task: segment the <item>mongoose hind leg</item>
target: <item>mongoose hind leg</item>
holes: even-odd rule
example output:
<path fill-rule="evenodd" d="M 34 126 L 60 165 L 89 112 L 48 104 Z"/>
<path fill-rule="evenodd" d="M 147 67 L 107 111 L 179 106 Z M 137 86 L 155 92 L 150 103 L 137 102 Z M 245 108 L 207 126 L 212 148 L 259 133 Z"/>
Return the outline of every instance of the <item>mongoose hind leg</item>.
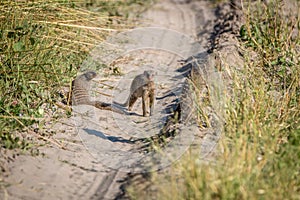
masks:
<path fill-rule="evenodd" d="M 133 94 L 133 96 L 132 94 L 129 100 L 128 112 L 129 111 L 131 111 L 134 104 L 138 98 L 137 96 Z"/>

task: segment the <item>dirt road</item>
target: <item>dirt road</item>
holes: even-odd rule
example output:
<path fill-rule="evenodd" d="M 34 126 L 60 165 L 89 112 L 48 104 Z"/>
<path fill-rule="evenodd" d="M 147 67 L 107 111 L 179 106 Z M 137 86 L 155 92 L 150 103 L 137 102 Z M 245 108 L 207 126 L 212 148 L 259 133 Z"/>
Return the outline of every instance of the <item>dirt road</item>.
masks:
<path fill-rule="evenodd" d="M 20 155 L 8 166 L 10 170 L 5 180 L 9 184 L 1 199 L 116 199 L 123 193 L 121 186 L 129 173 L 140 172 L 161 169 L 167 167 L 184 153 L 192 143 L 201 146 L 202 158 L 212 151 L 220 135 L 206 134 L 210 131 L 202 132 L 194 123 L 183 123 L 179 128 L 180 132 L 165 148 L 162 153 L 145 152 L 139 148 L 142 144 L 135 141 L 159 134 L 165 125 L 168 118 L 178 106 L 186 91 L 186 75 L 191 70 L 182 66 L 178 60 L 187 59 L 196 56 L 205 63 L 207 58 L 206 50 L 210 47 L 209 39 L 213 30 L 213 21 L 216 17 L 215 6 L 207 1 L 185 1 L 165 0 L 158 2 L 142 15 L 140 26 L 136 29 L 123 33 L 113 35 L 105 42 L 91 52 L 91 56 L 82 64 L 82 68 L 96 68 L 100 75 L 93 81 L 91 94 L 94 98 L 109 102 L 115 101 L 124 102 L 128 95 L 128 91 L 132 78 L 146 69 L 153 69 L 157 74 L 156 79 L 157 95 L 154 115 L 149 118 L 141 117 L 141 101 L 137 102 L 131 115 L 122 115 L 108 111 L 96 110 L 88 106 L 79 106 L 74 108 L 73 116 L 51 126 L 58 133 L 53 137 L 65 146 L 65 150 L 54 145 L 41 147 L 41 151 L 46 156 L 33 156 Z M 122 75 L 111 75 L 106 68 L 97 68 L 98 63 L 114 66 Z M 182 118 L 186 119 L 190 111 L 182 106 L 192 107 L 191 105 L 181 104 Z M 209 65 L 205 70 L 209 70 Z"/>

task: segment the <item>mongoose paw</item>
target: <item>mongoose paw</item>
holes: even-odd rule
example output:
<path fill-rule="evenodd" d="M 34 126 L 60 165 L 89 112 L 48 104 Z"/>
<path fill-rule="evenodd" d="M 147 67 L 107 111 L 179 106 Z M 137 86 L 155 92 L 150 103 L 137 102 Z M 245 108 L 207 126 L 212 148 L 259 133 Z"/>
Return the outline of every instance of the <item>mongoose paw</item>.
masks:
<path fill-rule="evenodd" d="M 145 117 L 149 117 L 150 116 L 148 112 L 147 113 L 143 113 L 144 118 Z"/>

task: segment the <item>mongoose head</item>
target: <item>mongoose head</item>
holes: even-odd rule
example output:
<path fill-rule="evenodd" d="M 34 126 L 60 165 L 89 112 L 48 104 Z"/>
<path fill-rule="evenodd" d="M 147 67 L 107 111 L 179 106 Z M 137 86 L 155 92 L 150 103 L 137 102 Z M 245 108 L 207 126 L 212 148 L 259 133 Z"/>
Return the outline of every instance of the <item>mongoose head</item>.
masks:
<path fill-rule="evenodd" d="M 147 78 L 148 80 L 153 81 L 154 80 L 154 76 L 157 74 L 152 70 L 146 70 L 145 69 L 144 74 Z"/>
<path fill-rule="evenodd" d="M 83 74 L 81 75 L 87 80 L 85 81 L 90 81 L 91 80 L 97 76 L 97 73 L 94 71 L 88 71 Z"/>

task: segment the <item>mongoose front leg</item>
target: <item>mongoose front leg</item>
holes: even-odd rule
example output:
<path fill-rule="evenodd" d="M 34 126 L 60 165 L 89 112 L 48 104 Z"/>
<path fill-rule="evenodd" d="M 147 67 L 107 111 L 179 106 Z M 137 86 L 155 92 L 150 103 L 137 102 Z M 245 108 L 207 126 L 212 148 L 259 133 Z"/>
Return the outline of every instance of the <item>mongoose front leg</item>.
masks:
<path fill-rule="evenodd" d="M 155 90 L 151 90 L 149 93 L 149 102 L 150 112 L 150 116 L 152 116 L 154 111 L 154 104 L 155 94 Z"/>
<path fill-rule="evenodd" d="M 143 90 L 142 99 L 142 105 L 143 115 L 144 117 L 148 116 L 147 108 L 148 106 L 149 95 L 148 88 L 144 88 Z"/>

